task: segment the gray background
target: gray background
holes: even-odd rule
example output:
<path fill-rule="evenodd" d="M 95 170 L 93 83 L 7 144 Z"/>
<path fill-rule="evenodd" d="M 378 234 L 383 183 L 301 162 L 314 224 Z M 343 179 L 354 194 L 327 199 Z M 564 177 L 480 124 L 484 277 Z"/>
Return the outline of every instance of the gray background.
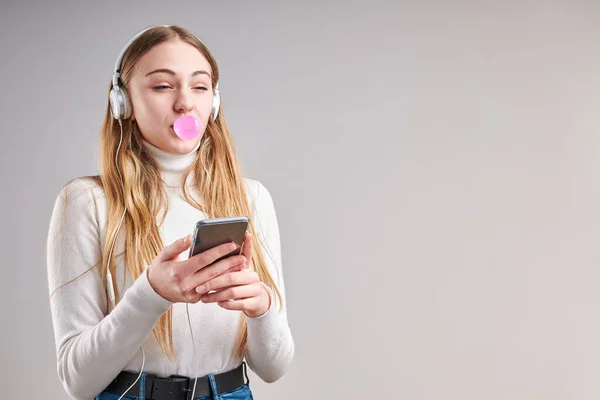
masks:
<path fill-rule="evenodd" d="M 290 322 L 296 343 L 296 356 L 288 375 L 270 386 L 253 377 L 252 383 L 257 399 L 596 399 L 600 397 L 600 323 L 598 283 L 600 267 L 600 1 L 544 1 L 264 2 L 185 1 L 154 4 L 144 1 L 89 3 L 62 0 L 50 2 L 3 1 L 0 16 L 1 91 L 2 253 L 0 354 L 2 398 L 66 399 L 56 373 L 44 254 L 50 212 L 59 189 L 68 179 L 97 172 L 100 127 L 115 57 L 132 35 L 150 24 L 175 23 L 191 29 L 209 45 L 222 68 L 221 95 L 246 174 L 261 181 L 271 190 L 280 219 Z"/>

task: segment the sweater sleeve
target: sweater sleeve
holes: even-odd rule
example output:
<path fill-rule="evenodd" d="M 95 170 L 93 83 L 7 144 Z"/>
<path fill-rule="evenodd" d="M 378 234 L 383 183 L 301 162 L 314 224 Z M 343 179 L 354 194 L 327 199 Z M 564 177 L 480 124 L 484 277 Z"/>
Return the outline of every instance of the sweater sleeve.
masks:
<path fill-rule="evenodd" d="M 105 388 L 128 363 L 138 350 L 162 314 L 167 311 L 171 303 L 156 293 L 149 283 L 146 274 L 142 274 L 125 293 L 115 308 L 106 316 L 107 296 L 103 288 L 100 274 L 101 246 L 96 199 L 92 195 L 93 185 L 78 179 L 63 187 L 56 200 L 50 221 L 47 245 L 47 269 L 50 294 L 50 307 L 57 354 L 57 369 L 58 375 L 67 393 L 76 400 L 92 399 Z"/>
<path fill-rule="evenodd" d="M 249 367 L 263 380 L 270 383 L 276 381 L 284 375 L 294 355 L 294 342 L 288 322 L 287 315 L 281 253 L 280 236 L 277 217 L 271 195 L 261 183 L 257 182 L 256 198 L 255 225 L 259 242 L 259 247 L 263 254 L 270 273 L 282 297 L 283 303 L 279 303 L 276 293 L 270 291 L 271 301 L 271 307 L 267 312 L 256 318 L 246 318 L 248 326 L 248 338 L 246 352 L 246 357 Z"/>

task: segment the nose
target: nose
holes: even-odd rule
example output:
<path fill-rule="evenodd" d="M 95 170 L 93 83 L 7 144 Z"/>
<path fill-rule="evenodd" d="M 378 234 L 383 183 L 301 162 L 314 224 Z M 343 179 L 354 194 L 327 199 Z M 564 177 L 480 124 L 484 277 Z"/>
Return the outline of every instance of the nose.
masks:
<path fill-rule="evenodd" d="M 193 104 L 191 94 L 186 90 L 182 89 L 177 92 L 177 96 L 175 100 L 174 107 L 175 111 L 179 113 L 184 113 L 188 112 L 193 108 Z"/>

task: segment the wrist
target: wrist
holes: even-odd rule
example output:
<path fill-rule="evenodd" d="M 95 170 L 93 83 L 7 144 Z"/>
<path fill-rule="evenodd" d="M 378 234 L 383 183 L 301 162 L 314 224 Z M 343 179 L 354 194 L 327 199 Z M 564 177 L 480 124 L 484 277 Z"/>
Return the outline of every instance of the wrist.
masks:
<path fill-rule="evenodd" d="M 257 318 L 265 314 L 271 307 L 271 299 L 270 295 L 265 286 L 261 284 L 261 293 L 260 298 L 259 305 L 257 309 L 249 312 L 245 312 L 246 316 L 250 318 Z"/>
<path fill-rule="evenodd" d="M 154 281 L 153 280 L 154 278 L 152 266 L 151 265 L 146 268 L 145 274 L 146 273 L 147 280 L 150 286 L 154 291 L 157 294 L 162 297 L 166 299 L 163 295 L 157 288 Z"/>

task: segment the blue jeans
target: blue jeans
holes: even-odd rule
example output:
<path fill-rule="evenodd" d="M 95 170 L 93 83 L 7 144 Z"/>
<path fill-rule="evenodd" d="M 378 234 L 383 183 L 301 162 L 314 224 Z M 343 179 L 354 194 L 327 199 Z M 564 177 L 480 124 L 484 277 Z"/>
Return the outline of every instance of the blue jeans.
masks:
<path fill-rule="evenodd" d="M 203 397 L 197 397 L 193 400 L 254 400 L 249 386 L 249 381 L 243 386 L 231 392 L 217 394 L 216 383 L 215 385 L 214 375 L 208 374 L 207 376 L 209 380 L 211 388 L 213 394 L 211 396 Z M 93 399 L 96 400 L 118 400 L 121 395 L 115 394 L 107 391 L 103 391 Z M 147 400 L 143 395 L 141 396 L 123 396 L 120 400 Z M 145 378 L 147 373 L 143 372 L 141 376 L 138 384 L 141 389 L 145 386 Z"/>

